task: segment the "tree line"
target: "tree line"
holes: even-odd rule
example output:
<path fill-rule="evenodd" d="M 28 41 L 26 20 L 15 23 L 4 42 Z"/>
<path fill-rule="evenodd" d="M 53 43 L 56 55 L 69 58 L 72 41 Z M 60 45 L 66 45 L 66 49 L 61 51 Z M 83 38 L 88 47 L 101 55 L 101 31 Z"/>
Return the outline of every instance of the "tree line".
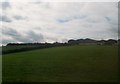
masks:
<path fill-rule="evenodd" d="M 20 52 L 32 50 L 37 49 L 49 48 L 53 47 L 64 46 L 79 45 L 118 45 L 120 43 L 120 39 L 118 40 L 111 39 L 105 40 L 96 40 L 87 38 L 85 39 L 76 39 L 78 40 L 71 39 L 67 41 L 69 42 L 63 43 L 56 42 L 54 43 L 8 43 L 4 48 L 3 46 L 2 53 L 2 54 L 6 54 L 11 53 Z M 12 47 L 10 48 L 15 47 L 12 49 L 3 49 L 8 47 Z"/>
<path fill-rule="evenodd" d="M 78 40 L 71 39 L 67 41 L 69 42 L 61 43 L 57 42 L 53 43 L 8 43 L 7 46 L 18 46 L 27 45 L 25 46 L 29 45 L 33 46 L 31 45 L 36 46 L 40 46 L 38 47 L 42 46 L 40 47 L 46 47 L 59 46 L 69 45 L 80 44 L 89 44 L 87 45 L 91 44 L 102 45 L 115 45 L 120 43 L 120 39 L 116 40 L 112 39 L 104 40 L 96 40 L 87 38 L 85 39 L 76 39 Z"/>

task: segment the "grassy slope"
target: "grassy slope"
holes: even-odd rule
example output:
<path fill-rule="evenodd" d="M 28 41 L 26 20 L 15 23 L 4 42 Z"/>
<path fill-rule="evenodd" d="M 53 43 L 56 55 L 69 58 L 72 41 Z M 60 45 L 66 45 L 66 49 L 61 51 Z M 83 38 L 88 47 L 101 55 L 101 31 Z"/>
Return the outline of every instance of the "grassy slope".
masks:
<path fill-rule="evenodd" d="M 0 84 L 2 81 L 2 55 L 0 55 Z"/>
<path fill-rule="evenodd" d="M 118 59 L 117 55 L 118 51 L 117 50 L 117 46 L 70 46 L 66 47 L 61 47 L 44 49 L 40 50 L 36 50 L 18 53 L 3 55 L 3 81 L 7 81 L 28 82 L 112 82 L 117 81 L 118 69 Z"/>

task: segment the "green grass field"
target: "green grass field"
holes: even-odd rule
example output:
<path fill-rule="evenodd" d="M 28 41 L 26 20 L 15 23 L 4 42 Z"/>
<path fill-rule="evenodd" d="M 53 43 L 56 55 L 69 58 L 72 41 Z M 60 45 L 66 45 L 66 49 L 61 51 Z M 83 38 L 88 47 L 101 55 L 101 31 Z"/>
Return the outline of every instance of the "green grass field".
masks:
<path fill-rule="evenodd" d="M 41 49 L 23 52 L 7 54 L 2 56 L 3 66 L 3 82 L 117 82 L 118 80 L 118 47 L 116 46 L 80 46 L 79 45 L 75 46 L 57 47 L 53 48 Z"/>

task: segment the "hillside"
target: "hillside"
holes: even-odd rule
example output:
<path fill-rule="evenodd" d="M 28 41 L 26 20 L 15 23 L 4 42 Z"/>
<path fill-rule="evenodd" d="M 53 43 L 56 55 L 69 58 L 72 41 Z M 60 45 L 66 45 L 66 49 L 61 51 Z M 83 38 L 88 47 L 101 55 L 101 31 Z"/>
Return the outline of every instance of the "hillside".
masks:
<path fill-rule="evenodd" d="M 83 46 L 77 45 L 75 46 L 68 46 L 51 48 L 34 50 L 30 51 L 15 53 L 14 53 L 3 55 L 3 82 L 117 82 L 118 80 L 118 50 L 117 46 L 97 46 L 99 45 L 91 46 Z"/>

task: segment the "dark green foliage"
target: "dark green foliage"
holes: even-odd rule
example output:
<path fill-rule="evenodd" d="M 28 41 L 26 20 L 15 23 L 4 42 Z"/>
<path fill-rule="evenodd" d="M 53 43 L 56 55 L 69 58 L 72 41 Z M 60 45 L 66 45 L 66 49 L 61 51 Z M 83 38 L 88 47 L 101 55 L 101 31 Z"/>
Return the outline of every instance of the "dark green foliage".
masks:
<path fill-rule="evenodd" d="M 24 43 L 20 44 L 16 43 L 10 43 L 6 45 L 8 46 L 3 46 L 2 49 L 2 54 L 6 54 L 19 52 L 28 51 L 38 49 L 48 48 L 52 47 L 61 46 L 66 46 L 69 44 L 63 43 L 56 43 L 58 42 L 52 44 L 48 43 Z"/>

